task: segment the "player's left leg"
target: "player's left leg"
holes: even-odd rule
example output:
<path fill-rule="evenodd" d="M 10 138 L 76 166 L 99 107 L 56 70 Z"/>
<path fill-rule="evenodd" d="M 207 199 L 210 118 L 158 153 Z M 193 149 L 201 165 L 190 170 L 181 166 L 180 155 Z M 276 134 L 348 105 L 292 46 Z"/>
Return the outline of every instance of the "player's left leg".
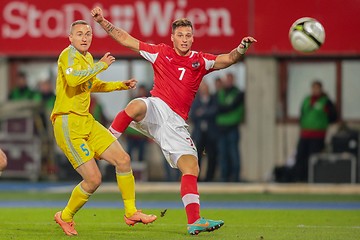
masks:
<path fill-rule="evenodd" d="M 137 210 L 135 202 L 135 179 L 131 167 L 130 157 L 124 150 L 118 141 L 115 141 L 99 156 L 115 166 L 116 172 L 116 176 L 119 189 L 121 192 L 124 204 L 125 212 L 124 221 L 125 219 L 126 224 L 134 226 L 137 223 L 141 223 L 146 224 L 154 222 L 158 218 L 154 215 L 148 215 L 143 213 L 139 210 Z"/>
<path fill-rule="evenodd" d="M 177 160 L 177 165 L 183 175 L 181 181 L 181 194 L 183 203 L 186 211 L 188 222 L 188 233 L 192 235 L 196 235 L 201 232 L 208 231 L 212 231 L 217 229 L 221 227 L 225 222 L 219 219 L 218 221 L 205 219 L 200 217 L 200 203 L 198 190 L 197 185 L 197 181 L 199 173 L 199 169 L 198 162 L 195 156 L 190 154 L 188 155 L 183 155 Z"/>

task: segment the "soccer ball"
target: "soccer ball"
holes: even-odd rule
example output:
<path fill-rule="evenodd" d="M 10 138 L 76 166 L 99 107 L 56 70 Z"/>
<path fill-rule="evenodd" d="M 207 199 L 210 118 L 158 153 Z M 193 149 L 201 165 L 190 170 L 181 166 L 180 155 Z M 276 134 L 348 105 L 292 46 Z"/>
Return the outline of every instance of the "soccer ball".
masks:
<path fill-rule="evenodd" d="M 325 31 L 323 25 L 315 19 L 307 17 L 303 17 L 295 21 L 292 25 L 289 32 L 289 36 L 292 47 L 297 51 L 306 53 L 313 52 L 319 49 L 325 40 Z"/>

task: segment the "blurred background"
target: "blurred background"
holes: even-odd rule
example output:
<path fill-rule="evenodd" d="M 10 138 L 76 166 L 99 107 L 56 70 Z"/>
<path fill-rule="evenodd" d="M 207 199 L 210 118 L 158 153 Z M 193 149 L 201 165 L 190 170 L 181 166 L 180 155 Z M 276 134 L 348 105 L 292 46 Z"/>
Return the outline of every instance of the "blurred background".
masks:
<path fill-rule="evenodd" d="M 214 72 L 206 76 L 191 111 L 189 125 L 201 159 L 200 181 L 256 182 L 299 182 L 360 183 L 359 141 L 360 119 L 360 32 L 356 30 L 359 25 L 360 0 L 342 1 L 340 6 L 338 0 L 304 0 L 300 3 L 286 0 L 271 1 L 259 0 L 209 0 L 205 1 L 175 0 L 104 1 L 66 0 L 56 2 L 43 0 L 21 1 L 2 0 L 0 6 L 0 145 L 8 157 L 8 166 L 0 179 L 28 179 L 32 181 L 67 181 L 79 178 L 55 143 L 49 118 L 55 98 L 54 91 L 57 72 L 57 56 L 70 43 L 67 37 L 70 24 L 76 19 L 85 19 L 93 26 L 93 40 L 90 51 L 96 60 L 108 51 L 118 59 L 109 69 L 98 76 L 102 80 L 108 81 L 123 80 L 133 77 L 139 81 L 138 90 L 97 94 L 93 95 L 91 110 L 95 117 L 107 127 L 115 116 L 134 97 L 148 95 L 153 83 L 153 72 L 150 64 L 131 51 L 117 44 L 91 19 L 90 10 L 97 5 L 102 6 L 107 19 L 142 41 L 153 43 L 165 43 L 170 45 L 171 23 L 175 18 L 186 17 L 193 21 L 195 37 L 193 50 L 217 54 L 226 53 L 237 47 L 243 36 L 253 36 L 259 41 L 251 47 L 243 61 L 224 70 Z M 178 171 L 169 168 L 157 144 L 129 129 L 120 141 L 131 155 L 136 178 L 140 181 L 177 181 L 179 176 Z M 322 92 L 333 105 L 336 113 L 324 130 L 325 136 L 314 136 L 325 142 L 320 148 L 312 149 L 311 138 L 300 128 L 301 106 L 305 98 L 314 95 L 313 81 L 321 82 Z M 319 51 L 309 54 L 296 53 L 290 45 L 288 33 L 292 23 L 300 17 L 313 17 L 323 24 L 326 34 L 325 42 Z M 221 94 L 230 88 L 239 90 L 231 109 L 221 106 Z M 240 116 L 235 123 L 222 125 L 219 117 L 228 111 L 239 111 Z M 114 180 L 114 170 L 100 160 L 99 164 L 105 180 Z M 307 161 L 307 165 L 300 170 L 295 167 L 297 161 Z M 299 149 L 306 155 L 299 157 Z M 209 99 L 213 99 L 215 105 L 210 105 Z M 329 109 L 325 108 L 325 113 L 329 114 Z"/>

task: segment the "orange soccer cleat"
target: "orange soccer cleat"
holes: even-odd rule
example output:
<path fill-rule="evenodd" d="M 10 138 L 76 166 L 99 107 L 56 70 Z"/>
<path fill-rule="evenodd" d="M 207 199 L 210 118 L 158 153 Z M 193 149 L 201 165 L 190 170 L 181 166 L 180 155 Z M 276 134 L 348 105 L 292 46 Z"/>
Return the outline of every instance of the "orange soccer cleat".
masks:
<path fill-rule="evenodd" d="M 75 225 L 76 224 L 72 221 L 73 222 L 66 222 L 61 219 L 61 211 L 60 211 L 55 214 L 54 219 L 59 226 L 61 227 L 65 234 L 69 236 L 78 235 L 78 234 L 74 227 Z"/>
<path fill-rule="evenodd" d="M 146 224 L 154 222 L 157 218 L 157 216 L 151 214 L 151 215 L 144 214 L 140 209 L 131 216 L 132 217 L 128 217 L 124 216 L 125 223 L 130 226 L 134 226 L 135 224 L 140 223 Z"/>

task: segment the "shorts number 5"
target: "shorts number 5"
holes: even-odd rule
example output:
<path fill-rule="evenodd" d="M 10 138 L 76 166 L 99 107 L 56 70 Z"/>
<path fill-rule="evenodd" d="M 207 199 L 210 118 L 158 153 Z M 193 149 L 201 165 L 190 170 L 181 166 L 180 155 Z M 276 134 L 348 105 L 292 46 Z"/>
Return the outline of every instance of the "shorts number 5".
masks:
<path fill-rule="evenodd" d="M 85 144 L 81 144 L 80 147 L 87 157 L 88 155 L 89 157 L 90 152 L 89 151 L 85 146 Z"/>

